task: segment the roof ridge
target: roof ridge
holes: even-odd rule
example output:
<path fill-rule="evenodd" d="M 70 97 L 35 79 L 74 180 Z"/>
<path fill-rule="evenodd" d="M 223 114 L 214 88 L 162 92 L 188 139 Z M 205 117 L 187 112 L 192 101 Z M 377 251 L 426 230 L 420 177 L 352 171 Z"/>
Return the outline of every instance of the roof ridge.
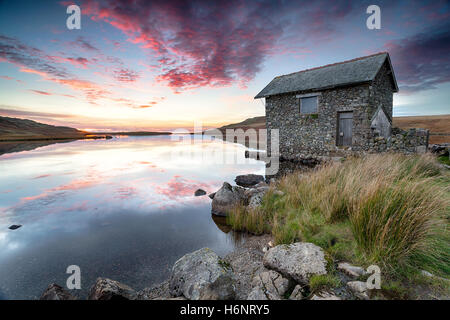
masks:
<path fill-rule="evenodd" d="M 380 52 L 373 54 L 356 58 L 348 60 L 335 63 L 333 63 L 317 67 L 315 67 L 298 71 L 282 75 L 278 76 L 277 75 L 274 79 L 282 77 L 291 75 L 305 72 L 319 69 L 328 67 L 342 64 L 346 63 L 353 62 L 367 58 L 379 55 L 385 54 L 389 55 L 387 51 L 383 51 L 385 52 Z"/>

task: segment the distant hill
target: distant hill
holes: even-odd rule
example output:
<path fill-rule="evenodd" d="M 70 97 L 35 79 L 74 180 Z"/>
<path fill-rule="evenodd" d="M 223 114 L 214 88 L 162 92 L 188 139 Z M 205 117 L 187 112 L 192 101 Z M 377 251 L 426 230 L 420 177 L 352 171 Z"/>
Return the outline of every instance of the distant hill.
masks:
<path fill-rule="evenodd" d="M 422 128 L 430 130 L 430 144 L 445 143 L 445 142 L 450 143 L 450 115 L 439 115 L 437 116 L 422 116 L 400 117 L 394 117 L 394 126 L 405 130 L 411 128 Z M 259 130 L 265 128 L 265 116 L 260 116 L 247 119 L 241 122 L 220 127 L 219 129 L 223 131 L 227 129 L 235 129 L 240 128 L 245 130 L 251 128 Z"/>
<path fill-rule="evenodd" d="M 0 141 L 6 142 L 17 141 L 57 140 L 74 139 L 88 139 L 111 138 L 111 135 L 147 136 L 160 135 L 170 135 L 172 132 L 151 132 L 147 131 L 129 132 L 88 132 L 65 126 L 56 126 L 40 123 L 32 120 L 6 117 L 0 117 Z"/>
<path fill-rule="evenodd" d="M 137 136 L 146 136 L 165 135 L 172 135 L 172 132 L 160 132 L 142 131 L 121 131 L 117 132 L 94 132 L 90 134 L 101 135 L 118 135 Z"/>
<path fill-rule="evenodd" d="M 265 116 L 261 116 L 257 117 L 249 118 L 241 122 L 233 124 L 226 125 L 219 128 L 219 130 L 234 129 L 239 129 L 237 128 L 243 129 L 247 129 L 251 128 L 256 129 L 264 129 L 266 125 L 265 120 Z"/>
<path fill-rule="evenodd" d="M 30 120 L 24 119 L 5 117 L 0 117 L 0 141 L 13 141 L 36 140 L 70 139 L 75 139 L 84 138 L 88 133 L 74 128 L 62 126 L 56 126 L 45 124 Z"/>

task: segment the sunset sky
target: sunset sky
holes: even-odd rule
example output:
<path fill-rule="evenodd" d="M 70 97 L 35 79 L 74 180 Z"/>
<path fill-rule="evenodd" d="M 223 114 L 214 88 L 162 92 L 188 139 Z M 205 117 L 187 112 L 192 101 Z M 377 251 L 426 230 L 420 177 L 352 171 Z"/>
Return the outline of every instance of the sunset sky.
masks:
<path fill-rule="evenodd" d="M 170 130 L 176 128 L 192 128 L 194 121 L 201 121 L 204 126 L 218 126 L 265 114 L 263 101 L 252 99 L 275 76 L 384 51 L 390 53 L 400 90 L 394 97 L 394 116 L 450 114 L 450 1 L 442 1 L 167 1 L 122 0 L 102 1 L 48 1 L 0 0 L 0 115 L 31 119 L 46 123 L 96 130 Z M 80 31 L 66 28 L 66 7 L 71 4 L 79 5 L 82 12 Z M 381 30 L 370 30 L 366 27 L 367 7 L 375 3 L 381 7 Z"/>

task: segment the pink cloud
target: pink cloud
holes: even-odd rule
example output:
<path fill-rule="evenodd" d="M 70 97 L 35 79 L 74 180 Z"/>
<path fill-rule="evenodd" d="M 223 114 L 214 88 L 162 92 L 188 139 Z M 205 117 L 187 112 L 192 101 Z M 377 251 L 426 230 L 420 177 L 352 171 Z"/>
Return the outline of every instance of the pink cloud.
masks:
<path fill-rule="evenodd" d="M 30 91 L 40 95 L 45 95 L 49 96 L 53 94 L 50 93 L 45 91 L 37 90 L 28 90 Z"/>
<path fill-rule="evenodd" d="M 102 1 L 87 0 L 83 4 L 83 13 L 90 16 L 94 21 L 103 21 L 120 30 L 127 36 L 129 41 L 152 53 L 161 65 L 156 81 L 169 85 L 176 93 L 186 89 L 208 86 L 213 87 L 227 86 L 237 83 L 243 87 L 255 77 L 266 57 L 275 51 L 285 30 L 289 28 L 298 35 L 300 30 L 305 38 L 318 39 L 329 39 L 335 31 L 331 22 L 343 19 L 349 14 L 352 8 L 351 4 L 341 1 L 332 5 L 325 5 L 313 2 L 298 5 L 298 3 L 261 1 L 246 2 L 235 0 L 200 2 L 182 1 L 171 2 L 163 1 L 133 1 L 133 3 L 124 0 Z M 296 17 L 291 20 L 283 19 L 286 17 Z"/>
<path fill-rule="evenodd" d="M 174 175 L 172 179 L 171 179 L 164 185 L 160 186 L 156 186 L 155 191 L 159 194 L 163 195 L 172 200 L 184 197 L 193 197 L 196 190 L 200 188 L 207 191 L 211 189 L 211 185 L 197 181 L 192 180 L 183 178 L 178 175 Z"/>
<path fill-rule="evenodd" d="M 49 59 L 54 62 L 61 63 L 67 62 L 75 66 L 78 66 L 83 68 L 87 68 L 87 66 L 90 62 L 89 60 L 83 57 L 74 58 L 72 57 L 51 56 L 48 56 Z"/>

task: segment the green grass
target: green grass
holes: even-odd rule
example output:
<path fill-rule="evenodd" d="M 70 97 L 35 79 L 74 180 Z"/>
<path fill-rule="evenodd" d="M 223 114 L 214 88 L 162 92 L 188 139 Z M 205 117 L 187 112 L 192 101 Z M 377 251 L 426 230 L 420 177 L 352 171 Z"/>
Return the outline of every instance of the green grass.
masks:
<path fill-rule="evenodd" d="M 309 288 L 311 293 L 315 293 L 337 287 L 341 285 L 341 281 L 336 275 L 330 274 L 327 274 L 323 275 L 312 275 L 309 281 Z"/>
<path fill-rule="evenodd" d="M 276 244 L 304 241 L 311 242 L 321 246 L 332 259 L 348 261 L 365 267 L 371 264 L 379 264 L 384 275 L 396 279 L 406 278 L 423 269 L 442 277 L 450 278 L 450 237 L 448 232 L 450 216 L 450 173 L 440 169 L 435 157 L 430 155 L 412 156 L 385 154 L 349 159 L 342 163 L 329 164 L 307 173 L 293 173 L 279 180 L 264 197 L 261 207 L 249 210 L 242 206 L 237 207 L 229 214 L 227 221 L 234 229 L 245 230 L 255 233 L 272 233 Z M 275 188 L 283 191 L 285 195 L 279 196 L 274 193 Z"/>
<path fill-rule="evenodd" d="M 448 155 L 443 155 L 438 157 L 438 161 L 444 164 L 449 165 L 450 165 L 450 159 Z"/>

